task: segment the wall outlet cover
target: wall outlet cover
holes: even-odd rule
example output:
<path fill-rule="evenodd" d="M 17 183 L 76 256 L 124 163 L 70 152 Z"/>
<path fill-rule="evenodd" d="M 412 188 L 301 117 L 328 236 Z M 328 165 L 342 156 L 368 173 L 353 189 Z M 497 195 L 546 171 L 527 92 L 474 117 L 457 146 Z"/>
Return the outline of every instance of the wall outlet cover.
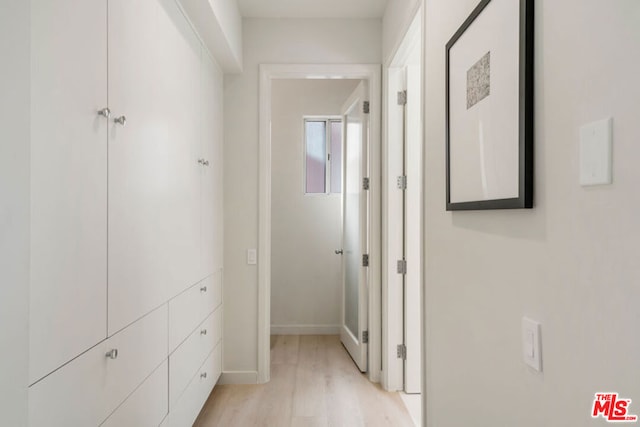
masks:
<path fill-rule="evenodd" d="M 536 371 L 541 372 L 542 368 L 541 341 L 541 328 L 540 323 L 525 317 L 522 318 L 522 347 L 523 359 L 525 363 Z"/>
<path fill-rule="evenodd" d="M 585 125 L 580 128 L 580 184 L 583 186 L 604 185 L 612 183 L 612 152 L 613 118 L 608 118 Z"/>

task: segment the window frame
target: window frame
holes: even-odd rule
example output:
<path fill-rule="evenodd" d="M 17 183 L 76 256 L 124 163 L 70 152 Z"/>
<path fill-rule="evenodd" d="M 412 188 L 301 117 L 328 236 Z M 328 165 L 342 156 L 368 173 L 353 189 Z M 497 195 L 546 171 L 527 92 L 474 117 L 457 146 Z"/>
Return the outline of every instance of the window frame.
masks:
<path fill-rule="evenodd" d="M 340 115 L 305 115 L 302 122 L 303 130 L 303 171 L 302 188 L 304 196 L 341 196 L 342 192 L 342 184 L 337 191 L 332 191 L 331 184 L 332 171 L 334 167 L 333 162 L 333 158 L 331 150 L 332 137 L 331 126 L 332 123 L 340 123 L 341 133 L 340 150 L 343 151 L 343 138 L 344 128 L 343 117 Z M 307 192 L 307 122 L 325 122 L 325 151 L 326 155 L 325 160 L 325 191 L 316 193 L 312 192 Z M 341 185 L 342 183 L 342 164 L 336 165 L 340 169 Z"/>

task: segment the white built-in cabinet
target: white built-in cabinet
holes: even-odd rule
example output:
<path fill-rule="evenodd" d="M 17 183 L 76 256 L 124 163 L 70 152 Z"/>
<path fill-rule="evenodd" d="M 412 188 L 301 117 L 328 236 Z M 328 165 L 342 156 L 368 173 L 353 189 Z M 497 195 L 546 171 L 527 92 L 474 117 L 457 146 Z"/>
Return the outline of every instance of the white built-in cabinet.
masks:
<path fill-rule="evenodd" d="M 220 375 L 222 346 L 222 74 L 174 0 L 32 0 L 32 114 L 31 173 L 32 199 L 29 422 L 31 426 L 191 426 Z"/>

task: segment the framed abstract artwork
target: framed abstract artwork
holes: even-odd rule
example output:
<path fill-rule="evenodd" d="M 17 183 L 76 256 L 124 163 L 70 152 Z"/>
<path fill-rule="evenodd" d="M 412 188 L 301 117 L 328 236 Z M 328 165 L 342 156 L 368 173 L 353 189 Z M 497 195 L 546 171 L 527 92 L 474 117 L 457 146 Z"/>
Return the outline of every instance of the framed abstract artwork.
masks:
<path fill-rule="evenodd" d="M 534 128 L 533 99 L 533 57 L 534 0 L 482 0 L 446 45 L 446 207 L 448 211 L 465 210 L 533 208 L 533 132 Z"/>

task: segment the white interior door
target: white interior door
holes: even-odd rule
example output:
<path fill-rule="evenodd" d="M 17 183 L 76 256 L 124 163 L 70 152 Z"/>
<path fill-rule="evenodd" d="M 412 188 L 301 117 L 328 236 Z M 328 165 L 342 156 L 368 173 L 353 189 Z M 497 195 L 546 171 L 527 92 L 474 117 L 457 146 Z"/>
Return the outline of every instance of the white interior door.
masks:
<path fill-rule="evenodd" d="M 367 83 L 363 80 L 345 103 L 342 113 L 344 126 L 343 135 L 343 189 L 342 193 L 343 239 L 343 306 L 341 332 L 341 340 L 362 373 L 367 371 L 367 340 L 366 336 L 368 309 L 368 271 L 363 259 L 367 253 L 368 241 L 367 235 L 368 201 L 367 192 L 363 188 L 363 183 L 368 171 L 367 153 L 369 128 L 367 115 L 364 111 L 367 94 Z"/>
<path fill-rule="evenodd" d="M 405 157 L 404 164 L 407 183 L 404 200 L 404 254 L 407 264 L 406 274 L 404 280 L 404 341 L 406 348 L 406 358 L 404 362 L 404 381 L 406 393 L 421 393 L 421 308 L 422 260 L 422 134 L 421 107 L 421 78 L 419 65 L 409 65 L 406 69 L 406 77 L 407 99 L 405 109 L 405 146 L 404 151 Z"/>

